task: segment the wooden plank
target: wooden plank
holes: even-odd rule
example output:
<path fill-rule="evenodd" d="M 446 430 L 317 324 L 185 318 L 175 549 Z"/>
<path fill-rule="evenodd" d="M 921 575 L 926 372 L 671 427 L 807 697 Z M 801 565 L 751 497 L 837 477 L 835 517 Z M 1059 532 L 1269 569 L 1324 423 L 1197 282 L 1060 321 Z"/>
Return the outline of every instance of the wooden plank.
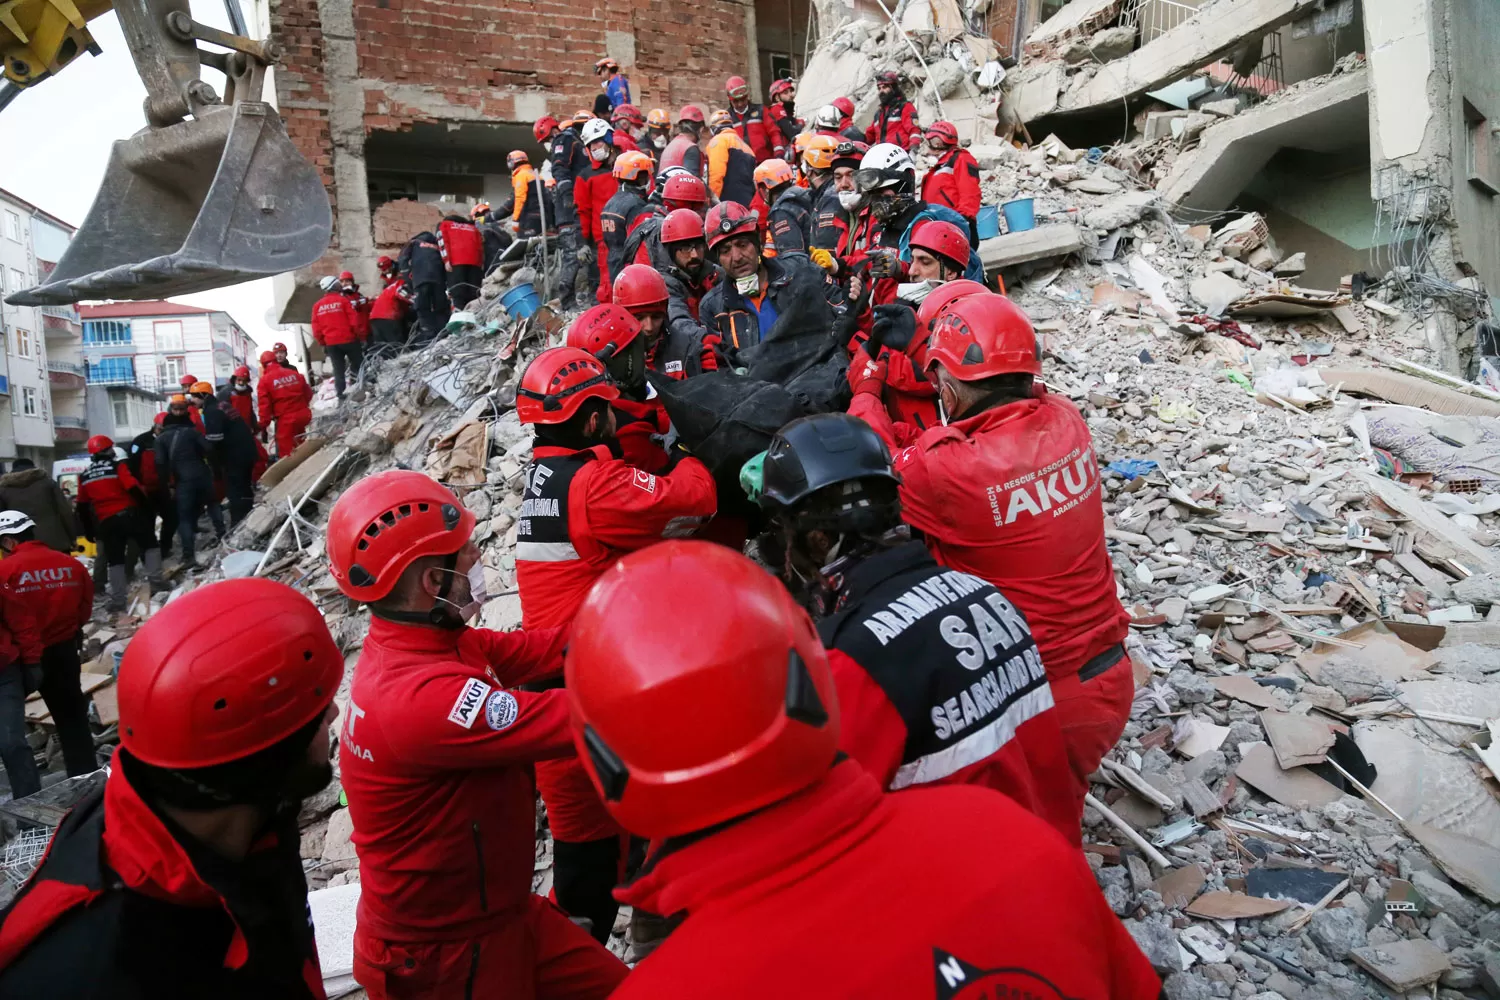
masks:
<path fill-rule="evenodd" d="M 1393 556 L 1391 560 L 1412 576 L 1420 584 L 1436 597 L 1447 597 L 1452 580 L 1446 575 L 1432 568 L 1414 552 L 1403 552 Z"/>

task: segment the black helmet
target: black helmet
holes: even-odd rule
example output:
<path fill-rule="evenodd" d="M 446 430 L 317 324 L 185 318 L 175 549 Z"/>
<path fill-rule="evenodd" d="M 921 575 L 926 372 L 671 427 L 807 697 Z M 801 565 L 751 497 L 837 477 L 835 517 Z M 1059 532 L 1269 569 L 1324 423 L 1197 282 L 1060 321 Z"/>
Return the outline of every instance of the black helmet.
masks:
<path fill-rule="evenodd" d="M 899 484 L 887 446 L 867 423 L 846 413 L 825 413 L 800 418 L 783 427 L 772 440 L 765 458 L 760 502 L 764 506 L 794 516 L 801 527 L 840 530 L 872 530 L 880 528 L 898 509 L 891 489 L 878 490 L 871 496 L 872 481 Z M 845 492 L 832 506 L 815 512 L 793 510 L 824 489 L 845 483 Z"/>

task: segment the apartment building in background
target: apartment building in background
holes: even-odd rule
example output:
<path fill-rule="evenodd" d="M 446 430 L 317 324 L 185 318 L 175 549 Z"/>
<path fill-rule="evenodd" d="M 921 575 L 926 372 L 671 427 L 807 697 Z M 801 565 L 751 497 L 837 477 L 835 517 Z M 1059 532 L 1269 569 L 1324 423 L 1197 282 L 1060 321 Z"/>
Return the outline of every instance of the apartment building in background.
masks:
<path fill-rule="evenodd" d="M 82 450 L 88 434 L 81 353 L 81 327 L 77 311 L 71 307 L 17 307 L 0 303 L 0 331 L 6 340 L 0 367 L 0 461 L 8 463 L 19 457 L 26 457 L 47 468 L 55 457 Z M 7 191 L 0 190 L 0 286 L 7 293 L 34 286 L 51 273 L 71 239 L 74 227 Z"/>
<path fill-rule="evenodd" d="M 168 395 L 178 391 L 183 375 L 191 374 L 218 387 L 227 382 L 235 368 L 249 363 L 258 353 L 247 332 L 226 312 L 157 300 L 112 302 L 78 307 L 82 321 L 81 348 L 87 386 L 87 414 L 91 430 L 123 441 L 147 429 Z"/>

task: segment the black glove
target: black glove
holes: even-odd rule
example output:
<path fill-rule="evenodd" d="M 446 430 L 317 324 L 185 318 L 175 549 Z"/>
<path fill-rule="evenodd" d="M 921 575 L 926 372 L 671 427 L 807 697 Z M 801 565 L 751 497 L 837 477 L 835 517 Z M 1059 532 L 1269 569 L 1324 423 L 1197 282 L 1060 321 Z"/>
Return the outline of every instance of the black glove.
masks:
<path fill-rule="evenodd" d="M 878 347 L 883 346 L 894 352 L 904 352 L 915 337 L 917 325 L 917 314 L 908 304 L 899 302 L 874 306 L 872 329 L 869 340 Z"/>
<path fill-rule="evenodd" d="M 661 475 L 668 475 L 674 471 L 679 463 L 685 458 L 692 457 L 690 452 L 685 448 L 679 440 L 674 442 L 668 450 L 668 463 L 662 470 Z"/>
<path fill-rule="evenodd" d="M 897 250 L 887 247 L 876 247 L 867 251 L 870 262 L 870 275 L 871 279 L 892 278 L 901 278 L 904 274 L 904 269 Z"/>

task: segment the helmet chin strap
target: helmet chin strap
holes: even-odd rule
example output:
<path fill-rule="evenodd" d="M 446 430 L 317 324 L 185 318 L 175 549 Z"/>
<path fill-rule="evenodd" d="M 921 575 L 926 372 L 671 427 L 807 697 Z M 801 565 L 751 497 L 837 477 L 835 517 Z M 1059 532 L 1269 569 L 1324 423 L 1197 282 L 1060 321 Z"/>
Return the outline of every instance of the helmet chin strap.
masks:
<path fill-rule="evenodd" d="M 451 589 L 452 577 L 456 574 L 457 550 L 443 557 L 442 570 L 442 582 L 433 604 L 427 612 L 397 611 L 371 612 L 380 617 L 391 621 L 453 629 L 463 628 L 465 624 L 463 618 L 450 609 L 460 607 L 447 599 Z"/>

